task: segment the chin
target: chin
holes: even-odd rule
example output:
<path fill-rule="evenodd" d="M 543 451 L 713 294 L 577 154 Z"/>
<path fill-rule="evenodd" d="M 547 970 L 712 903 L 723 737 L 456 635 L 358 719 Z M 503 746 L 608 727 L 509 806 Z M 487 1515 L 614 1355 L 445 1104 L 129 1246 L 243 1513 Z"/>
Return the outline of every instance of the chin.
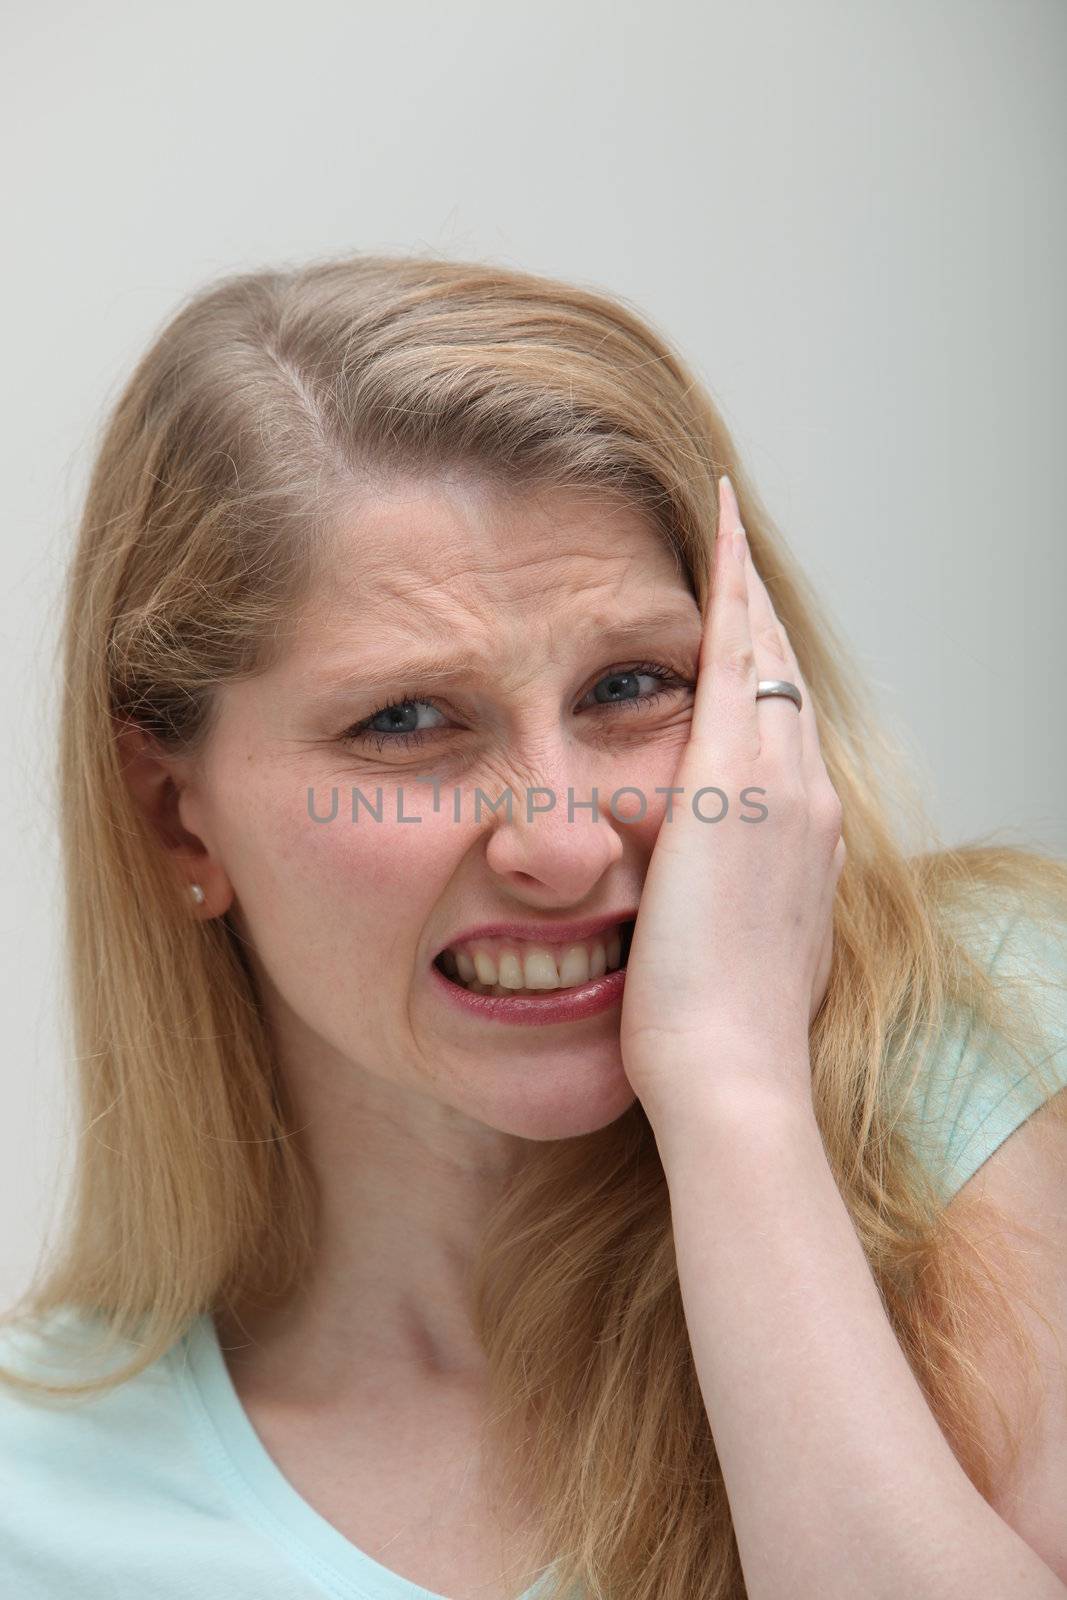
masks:
<path fill-rule="evenodd" d="M 574 1138 L 596 1132 L 614 1122 L 632 1106 L 637 1098 L 620 1066 L 610 1081 L 604 1078 L 597 1083 L 576 1081 L 573 1077 L 565 1084 L 556 1079 L 550 1085 L 527 1082 L 490 1106 L 483 1104 L 477 1115 L 481 1121 L 503 1133 L 537 1142 Z"/>

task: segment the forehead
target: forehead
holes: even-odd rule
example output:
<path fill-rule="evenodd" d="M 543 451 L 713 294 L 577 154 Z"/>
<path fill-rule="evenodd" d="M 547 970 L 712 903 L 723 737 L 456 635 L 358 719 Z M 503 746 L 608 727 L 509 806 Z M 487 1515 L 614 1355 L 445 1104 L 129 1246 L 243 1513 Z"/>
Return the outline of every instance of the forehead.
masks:
<path fill-rule="evenodd" d="M 676 606 L 680 617 L 698 610 L 690 588 L 661 532 L 633 505 L 585 491 L 555 489 L 524 495 L 503 494 L 476 480 L 457 477 L 403 483 L 362 500 L 339 522 L 330 556 L 297 635 L 298 645 L 313 644 L 317 655 L 332 644 L 416 639 L 444 644 L 460 630 L 466 638 L 587 628 Z"/>

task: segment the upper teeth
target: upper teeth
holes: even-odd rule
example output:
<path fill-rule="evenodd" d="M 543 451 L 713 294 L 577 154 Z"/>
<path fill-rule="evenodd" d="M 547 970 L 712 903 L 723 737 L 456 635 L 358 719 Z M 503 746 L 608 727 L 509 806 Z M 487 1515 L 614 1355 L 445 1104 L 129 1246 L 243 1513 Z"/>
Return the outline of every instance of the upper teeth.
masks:
<path fill-rule="evenodd" d="M 621 928 L 589 940 L 556 946 L 500 939 L 473 941 L 450 948 L 442 954 L 442 963 L 449 975 L 467 983 L 476 983 L 490 987 L 498 985 L 508 990 L 565 988 L 583 984 L 621 966 Z"/>

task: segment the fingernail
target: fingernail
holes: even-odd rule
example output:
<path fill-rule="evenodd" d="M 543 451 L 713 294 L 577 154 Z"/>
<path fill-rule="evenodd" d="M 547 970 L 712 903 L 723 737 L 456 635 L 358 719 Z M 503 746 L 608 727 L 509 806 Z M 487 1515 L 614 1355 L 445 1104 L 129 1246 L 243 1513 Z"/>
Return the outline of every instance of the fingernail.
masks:
<path fill-rule="evenodd" d="M 728 545 L 739 560 L 744 561 L 747 548 L 747 541 L 741 521 L 736 495 L 728 475 L 724 474 L 722 480 L 724 487 L 724 502 L 728 511 L 728 522 L 732 535 L 727 538 Z"/>
<path fill-rule="evenodd" d="M 731 531 L 733 520 L 733 507 L 734 501 L 731 491 L 728 477 L 724 474 L 720 479 L 720 509 L 716 534 L 715 553 L 716 559 L 729 558 L 734 547 Z"/>
<path fill-rule="evenodd" d="M 741 520 L 739 508 L 735 493 L 730 479 L 727 474 L 723 474 L 722 481 L 724 488 L 724 497 L 729 510 L 732 527 L 737 528 L 741 526 Z"/>

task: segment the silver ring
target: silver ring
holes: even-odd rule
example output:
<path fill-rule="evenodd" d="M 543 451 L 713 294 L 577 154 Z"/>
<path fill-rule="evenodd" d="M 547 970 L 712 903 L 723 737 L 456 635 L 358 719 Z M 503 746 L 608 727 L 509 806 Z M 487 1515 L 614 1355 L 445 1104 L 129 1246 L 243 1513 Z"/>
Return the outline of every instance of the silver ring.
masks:
<path fill-rule="evenodd" d="M 798 687 L 791 682 L 783 680 L 759 680 L 757 684 L 756 699 L 771 697 L 784 697 L 790 699 L 796 706 L 799 713 L 802 706 L 802 696 Z"/>

